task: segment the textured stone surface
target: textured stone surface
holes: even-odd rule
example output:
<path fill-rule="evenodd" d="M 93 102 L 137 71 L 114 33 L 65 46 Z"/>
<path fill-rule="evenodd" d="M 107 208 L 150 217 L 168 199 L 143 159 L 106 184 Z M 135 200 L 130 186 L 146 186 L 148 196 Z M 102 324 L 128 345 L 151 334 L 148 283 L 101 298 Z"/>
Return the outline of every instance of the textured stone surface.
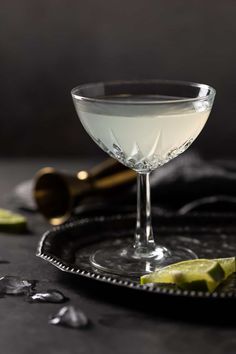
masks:
<path fill-rule="evenodd" d="M 133 293 L 121 292 L 111 286 L 101 287 L 94 281 L 83 281 L 79 278 L 63 273 L 35 256 L 36 247 L 41 235 L 48 227 L 41 217 L 33 214 L 27 214 L 32 234 L 24 235 L 0 234 L 0 256 L 10 261 L 10 264 L 0 264 L 0 275 L 15 275 L 29 279 L 37 279 L 45 289 L 58 289 L 70 298 L 70 302 L 73 306 L 81 308 L 92 321 L 93 325 L 88 331 L 75 331 L 57 326 L 49 326 L 48 321 L 49 315 L 57 312 L 61 308 L 61 304 L 29 304 L 21 298 L 9 296 L 0 300 L 0 312 L 1 316 L 0 327 L 0 343 L 1 353 L 8 354 L 68 354 L 111 354 L 133 353 L 138 354 L 160 353 L 165 354 L 213 354 L 234 354 L 236 350 L 235 328 L 236 322 L 232 305 L 220 308 L 215 306 L 212 312 L 207 303 L 192 303 L 185 300 L 177 301 L 173 296 L 173 301 L 166 303 L 163 298 L 157 302 L 154 297 L 153 301 L 138 296 L 134 298 Z M 9 162 L 0 161 L 1 170 L 0 191 L 0 196 L 1 207 L 10 206 L 5 197 L 14 185 L 31 176 L 40 165 L 44 165 L 46 161 L 32 162 L 22 161 L 18 164 Z M 67 166 L 73 169 L 75 165 L 67 162 Z M 66 161 L 61 161 L 60 166 L 66 166 Z"/>

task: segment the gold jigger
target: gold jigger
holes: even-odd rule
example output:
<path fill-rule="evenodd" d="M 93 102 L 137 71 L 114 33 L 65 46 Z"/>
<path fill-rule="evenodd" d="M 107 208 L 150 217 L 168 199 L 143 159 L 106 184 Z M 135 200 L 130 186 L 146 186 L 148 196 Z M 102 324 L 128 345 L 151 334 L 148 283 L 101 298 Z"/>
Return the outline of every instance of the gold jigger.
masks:
<path fill-rule="evenodd" d="M 38 209 L 48 220 L 53 225 L 60 225 L 69 219 L 74 208 L 81 199 L 92 194 L 112 190 L 130 185 L 135 181 L 136 173 L 111 158 L 110 158 L 88 171 L 82 170 L 73 175 L 62 173 L 51 167 L 46 167 L 39 170 L 36 175 L 33 193 Z"/>

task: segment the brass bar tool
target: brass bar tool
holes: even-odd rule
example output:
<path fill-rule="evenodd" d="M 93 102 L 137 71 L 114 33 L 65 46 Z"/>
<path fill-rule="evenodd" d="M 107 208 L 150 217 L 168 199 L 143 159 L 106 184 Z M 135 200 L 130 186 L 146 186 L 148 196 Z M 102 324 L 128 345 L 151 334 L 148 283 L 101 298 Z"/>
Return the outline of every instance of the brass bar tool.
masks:
<path fill-rule="evenodd" d="M 57 171 L 57 170 L 51 167 L 45 167 L 38 171 L 35 177 L 35 181 L 33 191 L 34 196 L 39 212 L 46 217 L 52 225 L 60 225 L 69 219 L 76 205 L 85 197 L 99 193 L 104 193 L 128 186 L 134 183 L 136 178 L 136 173 L 113 159 L 111 157 L 88 171 L 78 171 L 75 175 L 71 175 Z"/>

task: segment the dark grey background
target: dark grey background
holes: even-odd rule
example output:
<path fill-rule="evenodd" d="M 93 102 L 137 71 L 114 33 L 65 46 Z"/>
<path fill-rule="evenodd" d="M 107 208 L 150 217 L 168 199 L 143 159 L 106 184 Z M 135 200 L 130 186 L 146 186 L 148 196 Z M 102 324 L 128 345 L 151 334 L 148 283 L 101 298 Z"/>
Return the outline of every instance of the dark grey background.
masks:
<path fill-rule="evenodd" d="M 70 95 L 70 89 L 80 83 L 101 80 L 157 78 L 188 80 L 209 83 L 217 89 L 217 95 L 215 105 L 208 124 L 193 146 L 208 157 L 234 156 L 236 152 L 235 134 L 236 126 L 235 118 L 236 104 L 236 72 L 235 67 L 236 45 L 236 2 L 232 0 L 223 1 L 217 0 L 128 0 L 124 1 L 104 0 L 69 1 L 61 0 L 10 0 L 0 0 L 0 91 L 1 103 L 0 155 L 5 156 L 63 155 L 88 156 L 101 153 L 99 148 L 93 143 L 83 130 L 76 116 Z"/>

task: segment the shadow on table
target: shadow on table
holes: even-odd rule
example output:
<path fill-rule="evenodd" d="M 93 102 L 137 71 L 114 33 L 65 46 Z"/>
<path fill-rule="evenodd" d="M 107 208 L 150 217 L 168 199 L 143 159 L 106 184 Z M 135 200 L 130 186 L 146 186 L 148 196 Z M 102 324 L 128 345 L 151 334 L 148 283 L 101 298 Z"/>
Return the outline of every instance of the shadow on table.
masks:
<path fill-rule="evenodd" d="M 62 273 L 58 273 L 59 280 L 64 286 L 81 295 L 85 296 L 89 299 L 98 301 L 102 303 L 108 303 L 117 306 L 126 308 L 125 309 L 138 311 L 142 315 L 147 315 L 151 318 L 163 318 L 194 323 L 209 324 L 216 326 L 223 326 L 236 327 L 236 319 L 234 315 L 234 311 L 236 299 L 232 298 L 195 298 L 179 296 L 157 294 L 153 293 L 147 293 L 133 289 L 115 286 L 111 284 L 99 282 L 92 279 L 88 279 L 70 274 Z"/>

